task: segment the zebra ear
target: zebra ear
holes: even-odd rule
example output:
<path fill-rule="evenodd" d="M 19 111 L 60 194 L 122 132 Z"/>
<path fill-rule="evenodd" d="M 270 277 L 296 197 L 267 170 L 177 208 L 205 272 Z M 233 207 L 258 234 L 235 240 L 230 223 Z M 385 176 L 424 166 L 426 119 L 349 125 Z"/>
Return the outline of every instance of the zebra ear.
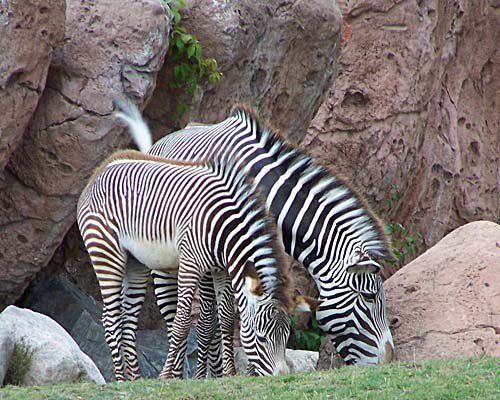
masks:
<path fill-rule="evenodd" d="M 297 313 L 302 312 L 312 312 L 316 311 L 317 307 L 322 303 L 322 300 L 317 300 L 311 297 L 299 295 L 300 296 L 295 296 L 293 297 L 293 301 L 295 304 L 295 310 L 293 310 Z"/>
<path fill-rule="evenodd" d="M 362 250 L 358 248 L 354 250 L 349 258 L 346 269 L 347 273 L 360 274 L 371 273 L 371 274 L 379 272 L 381 268 L 380 264 L 373 259 L 367 252 Z"/>
<path fill-rule="evenodd" d="M 370 261 L 364 261 L 347 267 L 346 270 L 348 273 L 359 274 L 368 273 L 373 274 L 378 273 L 381 269 L 381 265 L 376 262 L 372 260 L 368 260 Z"/>
<path fill-rule="evenodd" d="M 243 288 L 244 293 L 248 300 L 249 301 L 256 301 L 263 294 L 262 287 L 261 287 L 259 279 L 250 276 L 246 276 Z"/>

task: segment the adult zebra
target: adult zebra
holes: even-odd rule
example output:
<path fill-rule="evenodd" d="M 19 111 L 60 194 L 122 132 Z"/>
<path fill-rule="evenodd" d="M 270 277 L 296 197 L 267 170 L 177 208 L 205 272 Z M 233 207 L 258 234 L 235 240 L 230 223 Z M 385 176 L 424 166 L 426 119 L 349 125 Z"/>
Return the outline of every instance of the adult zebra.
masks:
<path fill-rule="evenodd" d="M 389 243 L 380 221 L 359 193 L 355 191 L 345 178 L 335 176 L 327 169 L 317 164 L 309 157 L 288 143 L 277 133 L 261 124 L 255 113 L 247 107 L 236 105 L 227 119 L 217 124 L 191 127 L 167 135 L 149 149 L 150 154 L 180 160 L 202 160 L 211 156 L 224 154 L 234 161 L 234 167 L 253 177 L 265 199 L 267 207 L 275 217 L 286 252 L 305 266 L 317 285 L 321 302 L 316 311 L 316 315 L 319 325 L 330 337 L 340 355 L 348 364 L 372 364 L 389 362 L 393 357 L 393 342 L 387 319 L 384 292 L 379 271 L 381 267 L 377 260 L 392 257 Z M 149 130 L 136 109 L 131 105 L 124 110 L 129 116 L 129 123 L 137 142 L 151 137 Z M 164 299 L 158 303 L 167 322 L 172 314 L 168 299 L 175 299 L 175 292 L 162 289 L 160 284 L 155 291 Z M 160 273 L 164 282 L 171 280 L 168 275 Z M 150 142 L 142 147 L 147 151 Z"/>
<path fill-rule="evenodd" d="M 241 318 L 241 341 L 255 375 L 269 375 L 286 372 L 285 347 L 290 329 L 289 313 L 295 304 L 289 293 L 290 282 L 283 269 L 283 251 L 264 208 L 255 192 L 255 187 L 248 183 L 244 174 L 231 167 L 229 162 L 214 161 L 202 164 L 175 162 L 133 151 L 122 151 L 114 154 L 95 171 L 79 199 L 77 213 L 78 225 L 98 279 L 104 303 L 103 318 L 106 341 L 111 350 L 117 380 L 139 378 L 139 369 L 135 347 L 135 334 L 139 314 L 144 300 L 147 281 L 151 269 L 175 273 L 178 278 L 178 298 L 169 351 L 161 377 L 182 377 L 186 338 L 191 320 L 191 304 L 196 287 L 203 276 L 210 272 L 214 278 L 216 288 L 227 304 L 232 304 L 234 289 Z M 220 306 L 221 322 L 233 318 L 231 309 Z"/>

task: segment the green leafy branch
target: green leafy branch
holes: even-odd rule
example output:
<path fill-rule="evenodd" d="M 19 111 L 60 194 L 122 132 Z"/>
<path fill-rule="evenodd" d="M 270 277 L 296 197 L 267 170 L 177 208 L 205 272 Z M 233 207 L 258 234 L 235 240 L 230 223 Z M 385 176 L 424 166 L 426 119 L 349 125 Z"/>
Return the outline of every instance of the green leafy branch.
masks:
<path fill-rule="evenodd" d="M 173 80 L 170 84 L 171 88 L 185 90 L 189 97 L 190 102 L 193 98 L 197 87 L 206 81 L 210 84 L 216 84 L 220 80 L 222 73 L 218 70 L 218 66 L 216 60 L 212 58 L 203 58 L 201 45 L 197 39 L 193 34 L 188 33 L 185 27 L 181 25 L 181 16 L 179 8 L 186 6 L 186 0 L 164 0 L 171 12 L 173 17 L 172 29 L 170 35 L 170 44 L 168 52 L 168 59 L 173 63 Z M 186 112 L 188 108 L 185 103 L 181 102 L 178 106 L 176 113 L 178 117 Z"/>
<path fill-rule="evenodd" d="M 391 239 L 391 243 L 393 250 L 393 252 L 397 260 L 396 263 L 400 266 L 405 266 L 408 257 L 410 259 L 414 257 L 415 253 L 415 239 L 401 223 L 397 222 L 391 222 L 387 224 L 387 232 Z"/>

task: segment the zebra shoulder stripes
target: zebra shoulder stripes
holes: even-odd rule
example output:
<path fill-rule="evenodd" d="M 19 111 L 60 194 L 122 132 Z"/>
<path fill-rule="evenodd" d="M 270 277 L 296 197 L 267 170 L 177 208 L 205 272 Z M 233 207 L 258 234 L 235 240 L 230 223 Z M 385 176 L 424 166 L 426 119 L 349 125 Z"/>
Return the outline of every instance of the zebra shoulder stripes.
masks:
<path fill-rule="evenodd" d="M 387 319 L 384 293 L 381 279 L 378 273 L 381 267 L 377 259 L 392 258 L 392 252 L 381 223 L 360 194 L 356 192 L 348 181 L 316 163 L 298 149 L 290 145 L 277 133 L 260 122 L 259 117 L 248 107 L 236 106 L 227 119 L 214 125 L 196 126 L 169 134 L 154 144 L 149 153 L 154 155 L 182 160 L 201 160 L 211 156 L 224 154 L 236 160 L 234 167 L 254 178 L 266 200 L 266 206 L 273 214 L 286 251 L 295 259 L 303 264 L 316 282 L 322 302 L 315 313 L 321 328 L 329 335 L 337 350 L 346 362 L 361 364 L 383 363 L 391 360 L 393 356 L 393 342 Z M 150 136 L 147 126 L 143 124 L 142 135 Z"/>
<path fill-rule="evenodd" d="M 117 380 L 139 378 L 139 369 L 135 347 L 135 332 L 150 268 L 178 273 L 178 301 L 168 356 L 161 377 L 171 378 L 174 364 L 184 362 L 185 340 L 191 319 L 191 303 L 196 286 L 204 273 L 212 272 L 216 283 L 230 281 L 241 315 L 241 341 L 253 370 L 259 375 L 274 374 L 286 368 L 284 348 L 290 327 L 288 314 L 294 305 L 289 293 L 290 283 L 283 269 L 280 248 L 265 211 L 260 205 L 253 187 L 246 182 L 244 176 L 218 160 L 203 164 L 172 162 L 133 151 L 122 151 L 115 154 L 101 165 L 91 177 L 78 202 L 77 217 L 79 227 L 97 276 L 104 303 L 103 318 L 106 340 L 111 350 Z M 266 327 L 265 341 L 259 337 L 262 327 Z M 221 284 L 216 290 L 223 292 L 229 289 Z"/>

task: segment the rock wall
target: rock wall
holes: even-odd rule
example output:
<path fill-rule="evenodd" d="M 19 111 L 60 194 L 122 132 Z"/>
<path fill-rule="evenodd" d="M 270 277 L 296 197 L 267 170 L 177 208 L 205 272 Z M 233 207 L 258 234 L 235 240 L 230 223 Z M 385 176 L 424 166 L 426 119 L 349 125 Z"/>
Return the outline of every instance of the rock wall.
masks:
<path fill-rule="evenodd" d="M 180 95 L 167 86 L 171 77 L 171 65 L 167 62 L 160 76 L 159 84 L 151 103 L 147 107 L 146 112 L 157 138 L 183 126 L 189 120 L 212 124 L 226 118 L 231 107 L 238 102 L 250 104 L 277 128 L 281 129 L 290 140 L 296 142 L 303 138 L 311 120 L 321 104 L 336 75 L 342 18 L 336 2 L 329 0 L 314 0 L 305 2 L 273 0 L 222 2 L 188 0 L 182 23 L 197 36 L 202 44 L 204 56 L 215 58 L 223 75 L 219 83 L 198 92 L 189 112 L 181 120 L 173 121 L 171 117 Z"/>
<path fill-rule="evenodd" d="M 410 2 L 386 0 L 339 1 L 339 5 L 351 28 L 350 35 L 341 55 L 338 78 L 314 120 L 302 145 L 314 157 L 348 176 L 386 220 L 401 222 L 413 237 L 418 238 L 417 251 L 421 252 L 434 244 L 448 232 L 467 222 L 482 219 L 500 221 L 499 191 L 500 187 L 500 80 L 495 78 L 500 76 L 500 6 L 498 1 L 424 1 Z"/>
<path fill-rule="evenodd" d="M 305 7 L 300 3 L 271 1 L 219 3 L 188 1 L 188 8 L 182 11 L 183 18 L 182 23 L 199 39 L 206 57 L 216 58 L 223 76 L 217 85 L 201 88 L 189 113 L 176 121 L 170 118 L 182 93 L 170 87 L 172 64 L 167 60 L 158 77 L 158 83 L 152 98 L 145 111 L 154 134 L 158 138 L 171 131 L 180 128 L 190 119 L 205 122 L 214 122 L 224 119 L 235 102 L 246 102 L 252 105 L 275 126 L 280 127 L 291 140 L 297 140 L 305 135 L 307 127 L 335 77 L 342 21 L 340 12 L 335 2 L 324 0 L 316 0 Z M 60 272 L 85 291 L 100 299 L 94 273 L 83 246 L 77 243 L 79 236 L 77 229 L 73 228 L 54 258 L 48 276 Z M 164 325 L 149 289 L 141 316 L 140 327 L 146 329 L 156 329 Z M 316 288 L 306 271 L 300 266 L 293 265 L 300 293 L 314 294 Z M 270 106 L 279 96 L 287 98 L 288 112 L 275 109 Z M 255 76 L 267 76 L 257 88 L 254 84 Z M 197 321 L 198 309 L 196 301 L 194 307 L 194 320 Z M 73 248 L 75 255 L 68 254 L 67 247 Z"/>
<path fill-rule="evenodd" d="M 95 282 L 86 257 L 69 257 L 67 252 L 82 246 L 70 238 L 57 250 L 75 219 L 76 202 L 87 177 L 96 165 L 115 148 L 125 146 L 130 142 L 129 134 L 109 115 L 112 110 L 111 98 L 124 95 L 133 98 L 142 109 L 152 96 L 158 74 L 159 83 L 147 112 L 158 135 L 179 127 L 183 121 L 168 121 L 177 93 L 168 87 L 170 65 L 161 70 L 168 45 L 169 21 L 161 0 L 150 0 L 118 2 L 107 0 L 84 2 L 67 0 L 65 43 L 56 49 L 43 96 L 22 141 L 12 155 L 0 183 L 0 305 L 14 302 L 41 269 L 45 276 L 62 272 L 73 278 L 75 269 L 86 268 L 87 273 L 78 273 L 73 281 L 90 292 L 95 292 Z M 342 19 L 336 3 L 328 0 L 317 0 L 307 3 L 276 1 L 213 3 L 208 1 L 190 2 L 184 13 L 186 27 L 198 37 L 207 57 L 216 57 L 223 73 L 221 83 L 198 91 L 191 113 L 183 118 L 212 123 L 225 117 L 234 102 L 249 102 L 293 140 L 301 139 L 335 75 Z M 57 259 L 46 268 L 55 253 Z"/>
<path fill-rule="evenodd" d="M 65 20 L 65 0 L 7 0 L 0 3 L 0 108 L 4 112 L 0 121 L 0 172 L 3 170 L 11 154 L 21 140 L 27 125 L 34 111 L 45 86 L 46 78 L 54 48 L 60 44 L 64 36 Z"/>
<path fill-rule="evenodd" d="M 0 181 L 0 304 L 8 304 L 16 300 L 36 273 L 47 264 L 75 220 L 76 203 L 86 179 L 99 162 L 115 149 L 129 144 L 129 137 L 110 115 L 113 97 L 127 95 L 143 105 L 152 94 L 157 73 L 163 64 L 168 45 L 170 21 L 168 11 L 160 0 L 148 1 L 127 0 L 119 2 L 108 0 L 85 2 L 67 0 L 65 37 L 62 45 L 56 48 L 43 95 L 20 144 L 14 151 Z"/>

